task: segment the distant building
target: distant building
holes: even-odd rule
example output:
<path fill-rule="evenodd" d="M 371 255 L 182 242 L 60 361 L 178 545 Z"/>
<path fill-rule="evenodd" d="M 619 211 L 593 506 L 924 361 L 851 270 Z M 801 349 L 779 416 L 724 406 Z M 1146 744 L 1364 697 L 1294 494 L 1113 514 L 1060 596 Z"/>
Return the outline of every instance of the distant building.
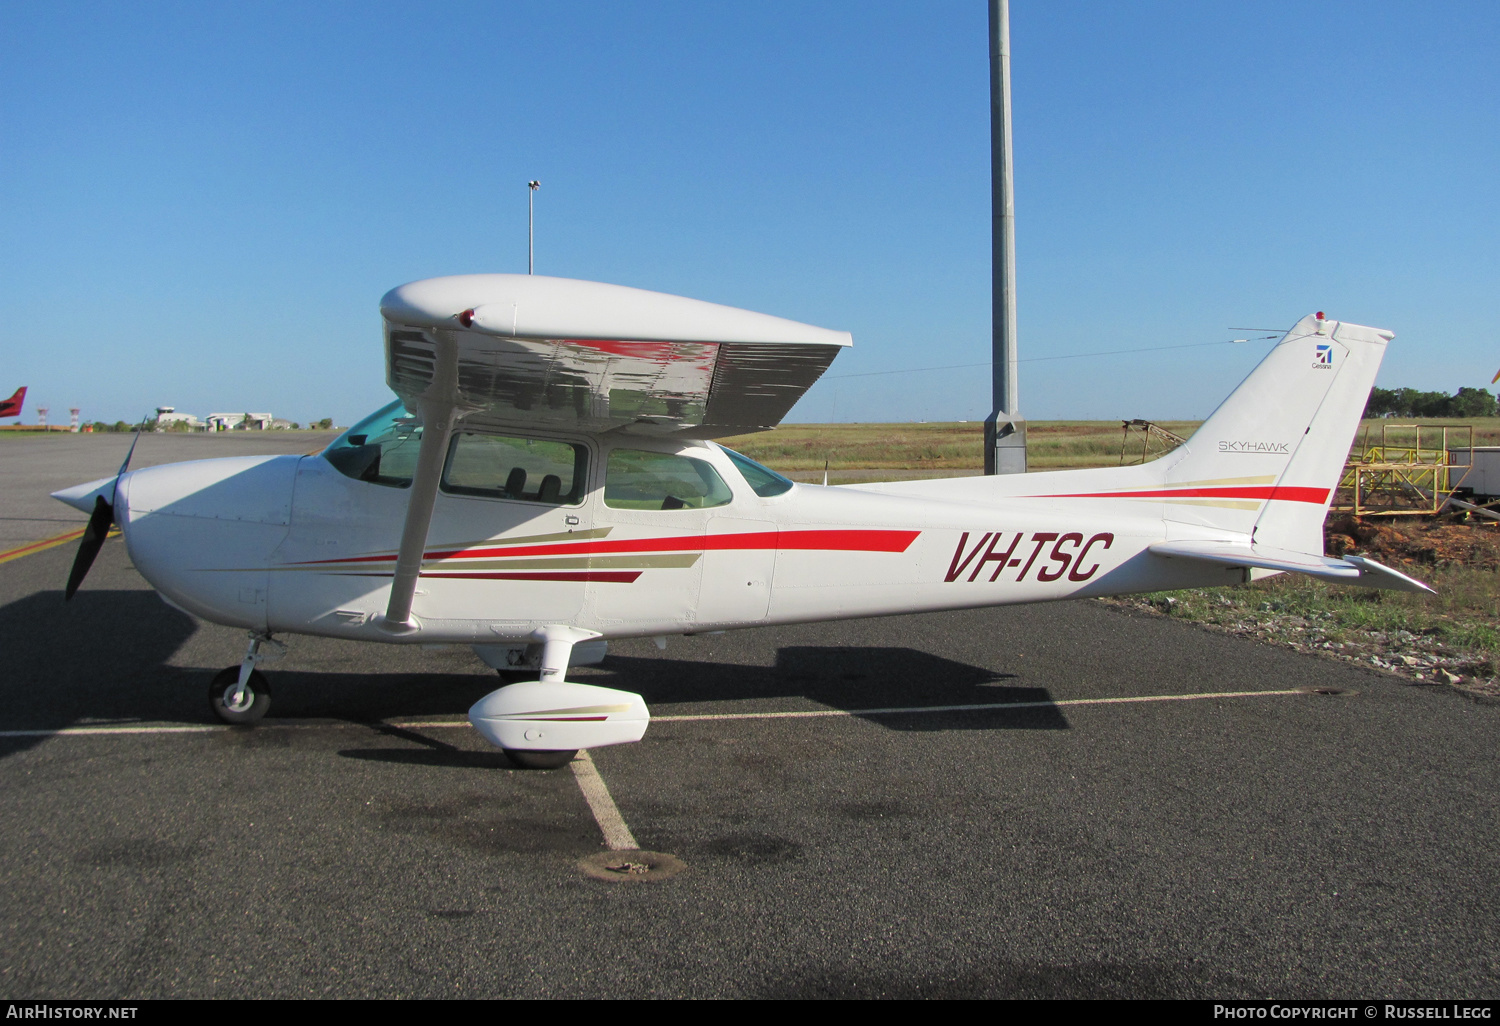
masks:
<path fill-rule="evenodd" d="M 217 432 L 231 430 L 267 430 L 271 428 L 275 418 L 269 413 L 237 412 L 239 413 L 210 413 L 207 419 L 208 430 Z"/>
<path fill-rule="evenodd" d="M 157 431 L 171 430 L 173 425 L 182 424 L 189 430 L 203 430 L 205 426 L 195 415 L 175 412 L 175 408 L 170 406 L 157 407 Z"/>

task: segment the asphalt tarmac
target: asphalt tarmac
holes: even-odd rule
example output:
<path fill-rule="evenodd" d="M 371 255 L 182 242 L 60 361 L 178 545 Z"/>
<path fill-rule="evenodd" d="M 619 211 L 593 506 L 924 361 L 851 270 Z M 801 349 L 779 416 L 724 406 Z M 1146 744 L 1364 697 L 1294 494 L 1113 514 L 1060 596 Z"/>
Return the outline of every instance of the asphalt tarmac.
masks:
<path fill-rule="evenodd" d="M 605 663 L 574 678 L 641 691 L 658 718 L 640 744 L 594 750 L 592 760 L 640 847 L 677 856 L 687 867 L 670 879 L 599 881 L 578 863 L 605 850 L 600 825 L 571 771 L 520 771 L 461 723 L 468 706 L 500 682 L 468 652 L 290 638 L 288 656 L 267 668 L 275 694 L 270 718 L 254 729 L 218 729 L 207 707 L 208 678 L 243 652 L 241 633 L 196 622 L 159 602 L 112 540 L 73 603 L 62 603 L 70 546 L 0 564 L 0 997 L 16 998 L 340 996 L 695 997 L 1339 997 L 1494 998 L 1500 991 L 1500 755 L 1496 742 L 1500 704 L 1089 602 L 793 627 L 613 646 Z M 859 710 L 1007 703 L 1009 710 L 858 714 Z M 7 463 L 0 505 L 38 485 Z M 722 719 L 668 718 L 800 711 L 856 715 Z"/>
<path fill-rule="evenodd" d="M 98 433 L 0 434 L 0 552 L 84 526 L 89 516 L 49 498 L 51 492 L 117 473 L 135 438 L 134 432 Z M 220 433 L 143 433 L 130 464 L 135 468 L 182 461 L 236 455 L 299 453 L 319 450 L 337 436 L 337 432 L 299 431 L 236 431 Z"/>

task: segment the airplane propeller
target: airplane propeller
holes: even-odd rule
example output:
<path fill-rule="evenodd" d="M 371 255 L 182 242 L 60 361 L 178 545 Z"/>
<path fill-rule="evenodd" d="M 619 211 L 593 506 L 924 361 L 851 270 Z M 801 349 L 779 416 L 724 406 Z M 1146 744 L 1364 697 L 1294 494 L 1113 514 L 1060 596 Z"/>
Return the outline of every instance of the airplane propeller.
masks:
<path fill-rule="evenodd" d="M 96 496 L 94 506 L 80 542 L 65 590 L 65 601 L 71 600 L 94 562 L 115 522 L 114 509 L 120 479 L 127 471 L 146 421 L 143 417 L 124 460 L 115 476 L 108 501 L 100 494 Z"/>

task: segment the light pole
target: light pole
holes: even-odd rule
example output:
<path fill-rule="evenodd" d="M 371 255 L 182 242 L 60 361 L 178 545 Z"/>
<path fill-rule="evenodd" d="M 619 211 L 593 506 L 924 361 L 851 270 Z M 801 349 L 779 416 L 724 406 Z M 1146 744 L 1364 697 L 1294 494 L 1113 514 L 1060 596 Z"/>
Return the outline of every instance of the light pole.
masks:
<path fill-rule="evenodd" d="M 1008 0 L 990 0 L 991 117 L 992 155 L 992 301 L 993 305 L 992 382 L 992 411 L 985 423 L 985 473 L 990 474 L 1026 473 L 1026 423 L 1019 410 L 1017 375 L 1013 174 L 1010 87 L 1010 52 Z"/>
<path fill-rule="evenodd" d="M 528 274 L 534 274 L 534 195 L 540 184 L 539 180 L 533 180 L 528 182 L 529 193 L 528 198 Z"/>

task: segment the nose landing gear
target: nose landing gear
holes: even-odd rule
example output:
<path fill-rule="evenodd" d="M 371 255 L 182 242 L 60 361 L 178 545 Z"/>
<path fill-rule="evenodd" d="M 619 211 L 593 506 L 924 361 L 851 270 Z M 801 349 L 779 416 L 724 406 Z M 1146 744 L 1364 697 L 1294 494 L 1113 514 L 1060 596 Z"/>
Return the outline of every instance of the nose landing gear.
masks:
<path fill-rule="evenodd" d="M 256 667 L 259 662 L 279 657 L 286 649 L 267 634 L 251 632 L 246 654 L 240 665 L 226 668 L 214 676 L 209 689 L 210 706 L 216 716 L 227 723 L 238 725 L 252 724 L 264 718 L 270 706 L 271 697 L 268 679 Z M 271 653 L 262 653 L 262 646 L 270 646 Z"/>
<path fill-rule="evenodd" d="M 227 723 L 238 725 L 254 724 L 265 716 L 270 706 L 271 696 L 267 678 L 259 670 L 252 670 L 242 687 L 240 680 L 240 667 L 232 666 L 217 673 L 210 684 L 209 697 L 211 708 L 217 717 Z"/>
<path fill-rule="evenodd" d="M 570 763 L 579 749 L 639 741 L 651 718 L 641 695 L 602 687 L 566 682 L 565 676 L 574 652 L 586 645 L 597 645 L 598 659 L 603 657 L 604 643 L 597 632 L 561 625 L 549 625 L 532 632 L 533 648 L 539 649 L 539 679 L 508 684 L 481 699 L 469 709 L 469 720 L 482 736 L 503 750 L 517 766 L 534 769 L 555 769 Z M 493 667 L 499 659 L 489 645 L 475 649 Z"/>

